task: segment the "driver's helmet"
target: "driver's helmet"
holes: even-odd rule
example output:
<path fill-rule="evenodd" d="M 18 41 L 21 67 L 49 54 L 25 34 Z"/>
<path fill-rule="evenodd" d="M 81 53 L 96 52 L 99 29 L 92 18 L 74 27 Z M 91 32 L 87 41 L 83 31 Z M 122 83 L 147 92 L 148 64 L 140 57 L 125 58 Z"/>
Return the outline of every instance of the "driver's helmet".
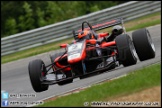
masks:
<path fill-rule="evenodd" d="M 79 40 L 80 39 L 84 37 L 89 38 L 93 38 L 93 37 L 92 33 L 88 30 L 83 30 L 85 31 L 81 31 L 78 35 Z"/>
<path fill-rule="evenodd" d="M 117 25 L 113 27 L 112 30 L 112 34 L 115 35 L 119 35 L 123 33 L 124 31 L 122 27 L 123 26 Z"/>

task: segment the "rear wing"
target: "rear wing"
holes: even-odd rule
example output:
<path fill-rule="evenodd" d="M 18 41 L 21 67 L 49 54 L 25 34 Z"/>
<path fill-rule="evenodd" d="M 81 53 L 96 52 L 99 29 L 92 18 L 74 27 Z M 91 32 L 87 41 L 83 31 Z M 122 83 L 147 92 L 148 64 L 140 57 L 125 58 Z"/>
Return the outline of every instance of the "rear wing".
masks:
<path fill-rule="evenodd" d="M 123 23 L 123 18 L 117 18 L 115 19 L 109 20 L 109 21 L 98 24 L 94 25 L 92 25 L 92 29 L 95 31 L 101 30 L 107 28 L 120 24 L 121 24 L 124 30 L 125 33 L 125 31 Z M 78 33 L 82 31 L 82 29 L 80 29 L 76 31 L 73 31 L 73 34 L 78 35 Z M 85 27 L 85 30 L 89 30 L 90 28 L 89 27 Z M 75 32 L 75 33 L 74 34 L 74 32 Z"/>

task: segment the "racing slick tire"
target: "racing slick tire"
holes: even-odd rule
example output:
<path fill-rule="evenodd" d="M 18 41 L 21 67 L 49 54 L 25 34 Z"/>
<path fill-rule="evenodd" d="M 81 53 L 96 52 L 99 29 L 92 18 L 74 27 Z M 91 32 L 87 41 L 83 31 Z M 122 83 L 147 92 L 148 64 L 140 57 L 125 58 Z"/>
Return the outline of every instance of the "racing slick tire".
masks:
<path fill-rule="evenodd" d="M 64 53 L 65 52 L 61 51 L 56 53 L 55 54 L 50 56 L 51 62 L 54 63 L 54 60 L 58 57 L 63 55 Z M 73 81 L 73 79 L 69 79 L 67 80 L 61 81 L 56 84 L 61 85 L 62 85 L 70 83 L 74 82 Z M 72 77 L 72 72 L 71 71 L 67 71 L 65 72 L 64 72 L 66 76 L 66 78 Z M 61 74 L 61 72 L 60 71 L 56 72 Z M 54 70 L 53 69 L 53 71 L 54 71 Z"/>
<path fill-rule="evenodd" d="M 128 34 L 121 34 L 123 35 L 119 35 L 118 38 L 117 36 L 115 40 L 118 52 L 119 63 L 120 61 L 121 63 L 122 64 L 126 67 L 127 66 L 128 66 L 136 64 L 137 60 L 137 56 L 133 43 L 130 38 Z"/>
<path fill-rule="evenodd" d="M 29 63 L 28 67 L 30 79 L 32 86 L 35 92 L 40 92 L 44 91 L 48 89 L 49 85 L 41 84 L 42 83 L 44 78 L 46 78 L 45 75 L 45 73 L 44 73 L 46 70 L 45 65 L 43 61 L 39 59 L 35 59 L 37 60 L 34 60 L 30 62 Z"/>
<path fill-rule="evenodd" d="M 151 36 L 148 30 L 144 28 L 144 29 L 137 30 L 132 33 L 132 37 L 135 48 L 138 56 L 140 60 L 141 61 L 142 61 L 156 57 L 155 56 L 155 48 L 151 38 Z"/>

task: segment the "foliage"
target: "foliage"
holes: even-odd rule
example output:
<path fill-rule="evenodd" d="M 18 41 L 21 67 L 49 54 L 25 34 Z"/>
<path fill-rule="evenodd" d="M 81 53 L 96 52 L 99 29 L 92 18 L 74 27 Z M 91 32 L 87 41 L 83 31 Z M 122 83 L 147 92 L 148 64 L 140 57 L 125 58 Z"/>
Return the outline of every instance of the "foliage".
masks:
<path fill-rule="evenodd" d="M 1 38 L 7 36 L 11 35 L 25 31 L 44 26 L 69 19 L 73 18 L 93 12 L 113 6 L 128 1 L 65 1 L 67 2 L 63 1 L 1 1 Z"/>
<path fill-rule="evenodd" d="M 64 43 L 68 43 L 70 44 L 72 42 L 73 38 L 68 38 L 70 39 L 67 39 L 51 43 L 45 45 L 32 48 L 21 51 L 20 51 L 10 54 L 2 56 L 1 57 L 1 64 L 7 63 L 8 62 L 15 61 L 20 59 L 25 58 L 32 56 L 36 56 L 35 55 L 47 52 L 59 49 L 59 45 Z M 125 27 L 126 27 L 126 31 L 129 32 L 129 31 L 138 29 L 147 27 L 156 25 L 161 23 L 161 13 L 159 12 L 157 12 L 155 13 L 141 17 L 137 19 L 124 23 Z M 106 29 L 102 29 L 104 30 L 97 31 L 97 33 L 102 32 L 106 32 L 110 29 L 108 28 Z"/>

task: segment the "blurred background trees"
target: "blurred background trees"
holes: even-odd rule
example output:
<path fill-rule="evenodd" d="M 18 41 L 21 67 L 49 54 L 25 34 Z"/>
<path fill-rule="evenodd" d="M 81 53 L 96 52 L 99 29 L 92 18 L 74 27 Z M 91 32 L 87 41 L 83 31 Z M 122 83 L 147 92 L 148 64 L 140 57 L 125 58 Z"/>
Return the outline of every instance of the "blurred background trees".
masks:
<path fill-rule="evenodd" d="M 113 6 L 126 2 L 128 1 L 1 1 L 1 38 L 7 36 L 22 32 L 33 29 L 51 24 L 62 21 L 77 17 L 88 14 L 92 12 L 98 11 Z"/>

